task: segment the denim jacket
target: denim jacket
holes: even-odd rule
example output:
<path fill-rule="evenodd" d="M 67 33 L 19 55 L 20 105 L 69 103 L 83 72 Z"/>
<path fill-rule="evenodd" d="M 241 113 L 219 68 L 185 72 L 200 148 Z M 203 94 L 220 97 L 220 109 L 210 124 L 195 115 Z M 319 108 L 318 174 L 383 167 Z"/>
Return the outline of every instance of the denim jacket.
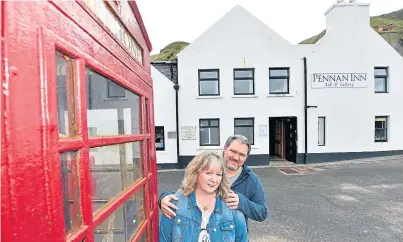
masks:
<path fill-rule="evenodd" d="M 244 214 L 247 225 L 248 225 L 248 219 L 250 219 L 261 222 L 267 219 L 270 220 L 272 219 L 267 204 L 266 195 L 264 191 L 263 186 L 257 174 L 253 172 L 250 168 L 243 164 L 243 169 L 236 181 L 232 184 L 231 189 L 238 194 L 240 200 L 239 203 L 238 210 Z M 161 200 L 167 195 L 175 193 L 173 192 L 164 192 L 160 195 L 158 203 L 161 207 Z"/>
<path fill-rule="evenodd" d="M 201 231 L 201 223 L 202 217 L 201 210 L 197 207 L 195 192 L 191 193 L 187 198 L 180 190 L 174 194 L 178 197 L 178 201 L 171 201 L 179 208 L 176 212 L 176 216 L 171 219 L 167 218 L 164 214 L 161 213 L 159 231 L 159 242 L 169 242 L 173 241 L 177 242 L 181 241 L 188 242 L 197 242 Z M 236 210 L 233 210 L 226 206 L 224 202 L 217 196 L 215 207 L 210 217 L 207 227 L 211 242 L 234 242 L 232 241 L 241 242 L 248 241 L 246 222 L 242 213 Z"/>

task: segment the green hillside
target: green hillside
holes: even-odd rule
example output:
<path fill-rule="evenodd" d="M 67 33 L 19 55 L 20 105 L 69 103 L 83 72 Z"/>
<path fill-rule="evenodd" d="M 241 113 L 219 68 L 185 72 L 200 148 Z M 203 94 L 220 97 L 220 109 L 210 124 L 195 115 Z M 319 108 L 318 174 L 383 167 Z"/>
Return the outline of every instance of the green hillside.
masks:
<path fill-rule="evenodd" d="M 401 10 L 395 11 L 390 13 L 377 16 L 374 16 L 370 18 L 370 24 L 372 28 L 377 32 L 379 28 L 386 29 L 388 25 L 389 24 L 393 24 L 393 30 L 398 32 L 400 37 L 403 39 L 403 9 L 399 9 Z M 317 42 L 319 40 L 325 35 L 326 31 L 324 30 L 319 34 L 303 41 L 299 44 L 313 44 Z M 390 45 L 394 45 L 397 43 L 398 39 L 393 39 L 395 40 L 390 40 Z"/>
<path fill-rule="evenodd" d="M 151 61 L 169 61 L 174 60 L 177 54 L 181 51 L 187 46 L 189 45 L 189 43 L 181 41 L 179 41 L 171 43 L 162 49 L 159 54 L 151 55 Z"/>

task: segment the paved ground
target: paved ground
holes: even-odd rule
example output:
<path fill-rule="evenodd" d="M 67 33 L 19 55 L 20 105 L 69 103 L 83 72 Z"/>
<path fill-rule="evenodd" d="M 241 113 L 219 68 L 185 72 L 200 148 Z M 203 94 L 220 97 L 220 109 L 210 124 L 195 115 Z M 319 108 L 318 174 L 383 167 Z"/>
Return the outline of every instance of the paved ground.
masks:
<path fill-rule="evenodd" d="M 276 241 L 307 241 L 311 242 L 338 241 L 389 241 L 403 241 L 403 156 L 376 159 L 360 160 L 352 162 L 325 164 L 309 166 L 313 170 L 297 175 L 286 175 L 280 172 L 276 167 L 252 168 L 260 177 L 266 192 L 273 220 L 261 223 L 255 222 L 250 222 L 250 241 Z M 183 171 L 164 171 L 158 173 L 159 179 L 159 191 L 176 190 L 183 176 Z"/>

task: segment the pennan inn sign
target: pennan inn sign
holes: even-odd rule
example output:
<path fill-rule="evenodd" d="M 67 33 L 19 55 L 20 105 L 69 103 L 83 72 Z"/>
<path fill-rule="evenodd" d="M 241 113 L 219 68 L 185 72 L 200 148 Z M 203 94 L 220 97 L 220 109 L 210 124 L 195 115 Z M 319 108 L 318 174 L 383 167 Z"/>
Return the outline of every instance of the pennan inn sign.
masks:
<path fill-rule="evenodd" d="M 368 86 L 367 75 L 366 73 L 313 73 L 312 78 L 311 87 L 314 88 L 364 88 Z"/>

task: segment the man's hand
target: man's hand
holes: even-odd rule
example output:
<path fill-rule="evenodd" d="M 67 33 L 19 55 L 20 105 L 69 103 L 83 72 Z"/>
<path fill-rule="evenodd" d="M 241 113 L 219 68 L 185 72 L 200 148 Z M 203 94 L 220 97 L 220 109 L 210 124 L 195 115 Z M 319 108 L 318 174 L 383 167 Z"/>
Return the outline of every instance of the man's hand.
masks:
<path fill-rule="evenodd" d="M 166 195 L 161 201 L 161 209 L 165 216 L 169 218 L 170 219 L 175 216 L 176 216 L 176 213 L 171 210 L 171 208 L 176 210 L 179 208 L 172 203 L 170 202 L 173 200 L 178 200 L 178 198 L 174 195 Z"/>
<path fill-rule="evenodd" d="M 231 190 L 227 197 L 225 198 L 225 202 L 227 206 L 234 210 L 238 208 L 239 202 L 239 198 L 238 194 L 234 192 Z"/>

